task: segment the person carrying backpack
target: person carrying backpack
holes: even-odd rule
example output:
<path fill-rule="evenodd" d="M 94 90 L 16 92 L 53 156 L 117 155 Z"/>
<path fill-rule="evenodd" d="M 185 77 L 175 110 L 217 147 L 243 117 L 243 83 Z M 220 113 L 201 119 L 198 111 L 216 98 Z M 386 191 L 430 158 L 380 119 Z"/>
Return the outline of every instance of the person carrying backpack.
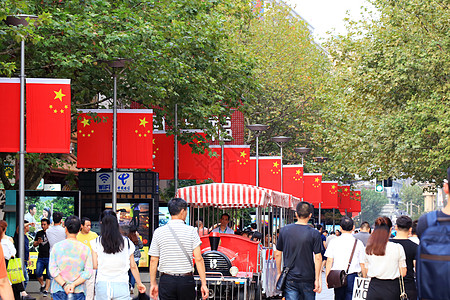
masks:
<path fill-rule="evenodd" d="M 448 201 L 446 206 L 441 211 L 434 211 L 420 217 L 417 227 L 417 232 L 420 242 L 418 249 L 416 264 L 417 281 L 418 299 L 450 299 L 450 277 L 445 275 L 450 268 L 450 247 L 447 246 L 450 245 L 450 201 Z M 449 195 L 450 167 L 447 170 L 447 180 L 444 180 L 443 189 L 446 194 Z"/>

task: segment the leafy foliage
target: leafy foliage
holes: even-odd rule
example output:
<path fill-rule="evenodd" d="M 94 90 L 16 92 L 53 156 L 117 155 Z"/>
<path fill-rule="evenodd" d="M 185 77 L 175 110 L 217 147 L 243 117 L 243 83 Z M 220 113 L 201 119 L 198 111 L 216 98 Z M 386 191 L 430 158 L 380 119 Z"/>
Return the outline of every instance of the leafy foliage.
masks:
<path fill-rule="evenodd" d="M 333 62 L 335 78 L 333 85 L 328 87 L 334 99 L 326 118 L 328 125 L 334 131 L 324 130 L 327 146 L 333 158 L 333 169 L 346 169 L 365 178 L 377 178 L 382 179 L 390 177 L 403 178 L 412 177 L 418 181 L 432 181 L 440 183 L 446 168 L 450 163 L 449 121 L 445 109 L 449 102 L 449 48 L 450 44 L 449 31 L 450 13 L 448 4 L 444 1 L 434 0 L 427 1 L 415 0 L 372 0 L 379 13 L 374 19 L 367 18 L 360 23 L 349 22 L 349 35 L 332 38 L 327 47 Z"/>
<path fill-rule="evenodd" d="M 384 205 L 388 203 L 388 200 L 384 193 L 379 193 L 373 190 L 365 189 L 361 189 L 361 210 L 360 217 L 361 223 L 367 221 L 372 226 L 377 217 L 379 217 L 381 210 Z"/>

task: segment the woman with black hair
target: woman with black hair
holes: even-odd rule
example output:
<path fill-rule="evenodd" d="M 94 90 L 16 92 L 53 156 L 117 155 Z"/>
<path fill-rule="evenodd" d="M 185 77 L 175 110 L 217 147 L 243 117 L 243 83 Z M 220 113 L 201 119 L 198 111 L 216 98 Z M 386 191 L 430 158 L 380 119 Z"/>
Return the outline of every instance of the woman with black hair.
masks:
<path fill-rule="evenodd" d="M 91 246 L 93 254 L 93 264 L 97 271 L 97 277 L 95 287 L 95 299 L 98 300 L 110 299 L 115 300 L 130 299 L 130 292 L 128 282 L 128 270 L 131 270 L 136 282 L 139 292 L 144 293 L 146 289 L 141 281 L 138 268 L 135 262 L 134 257 L 135 246 L 128 238 L 123 236 L 120 231 L 118 221 L 115 213 L 110 210 L 105 210 L 102 214 L 100 220 L 100 225 L 101 233 L 99 237 L 91 241 Z"/>
<path fill-rule="evenodd" d="M 406 276 L 406 258 L 404 250 L 401 245 L 389 241 L 392 227 L 392 223 L 390 219 L 386 217 L 378 217 L 375 222 L 375 229 L 369 238 L 366 247 L 366 253 L 365 266 L 367 270 L 367 275 L 371 278 L 366 299 L 369 300 L 396 300 L 400 299 L 400 285 L 399 276 Z"/>

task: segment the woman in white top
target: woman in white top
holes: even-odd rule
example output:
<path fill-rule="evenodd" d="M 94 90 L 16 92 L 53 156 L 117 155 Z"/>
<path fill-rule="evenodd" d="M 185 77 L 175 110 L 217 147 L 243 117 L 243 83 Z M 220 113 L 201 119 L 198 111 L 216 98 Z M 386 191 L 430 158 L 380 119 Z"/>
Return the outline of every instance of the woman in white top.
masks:
<path fill-rule="evenodd" d="M 366 247 L 365 267 L 367 268 L 367 274 L 371 279 L 369 286 L 366 300 L 398 300 L 400 296 L 400 289 L 399 276 L 406 276 L 406 257 L 403 247 L 399 244 L 393 243 L 388 241 L 391 233 L 392 223 L 390 219 L 386 217 L 378 217 L 375 222 L 375 229 L 368 241 Z"/>
<path fill-rule="evenodd" d="M 115 213 L 110 210 L 106 210 L 102 213 L 100 226 L 101 230 L 101 235 L 90 242 L 93 254 L 93 265 L 97 270 L 97 274 L 95 288 L 95 300 L 121 300 L 130 299 L 130 292 L 128 283 L 129 279 L 127 270 L 131 270 L 136 282 L 139 292 L 144 293 L 146 289 L 141 281 L 139 271 L 134 259 L 135 245 L 127 238 L 121 235 L 117 218 Z"/>
<path fill-rule="evenodd" d="M 8 260 L 15 257 L 16 253 L 16 249 L 14 245 L 13 240 L 12 238 L 6 235 L 7 223 L 6 221 L 2 220 L 0 220 L 0 233 L 1 245 L 3 249 L 4 257 L 4 259 Z"/>

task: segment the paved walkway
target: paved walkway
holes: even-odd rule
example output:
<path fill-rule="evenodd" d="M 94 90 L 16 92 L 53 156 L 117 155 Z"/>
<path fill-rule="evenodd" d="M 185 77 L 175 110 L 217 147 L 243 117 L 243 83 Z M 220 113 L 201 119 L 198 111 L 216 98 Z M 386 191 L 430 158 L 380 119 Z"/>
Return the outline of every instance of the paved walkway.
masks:
<path fill-rule="evenodd" d="M 38 300 L 48 300 L 52 299 L 50 295 L 46 297 L 45 297 L 39 293 L 39 284 L 36 280 L 28 282 L 27 291 L 28 292 L 30 296 L 34 297 Z M 325 273 L 322 273 L 322 278 L 323 286 L 322 291 L 321 293 L 316 295 L 316 300 L 333 300 L 334 298 L 334 294 L 333 289 L 329 289 L 326 287 L 325 280 Z M 149 290 L 150 284 L 149 285 L 150 280 L 149 273 L 145 273 L 141 272 L 141 278 L 143 282 L 146 286 L 147 290 Z M 135 288 L 135 293 L 137 293 L 137 291 Z"/>

